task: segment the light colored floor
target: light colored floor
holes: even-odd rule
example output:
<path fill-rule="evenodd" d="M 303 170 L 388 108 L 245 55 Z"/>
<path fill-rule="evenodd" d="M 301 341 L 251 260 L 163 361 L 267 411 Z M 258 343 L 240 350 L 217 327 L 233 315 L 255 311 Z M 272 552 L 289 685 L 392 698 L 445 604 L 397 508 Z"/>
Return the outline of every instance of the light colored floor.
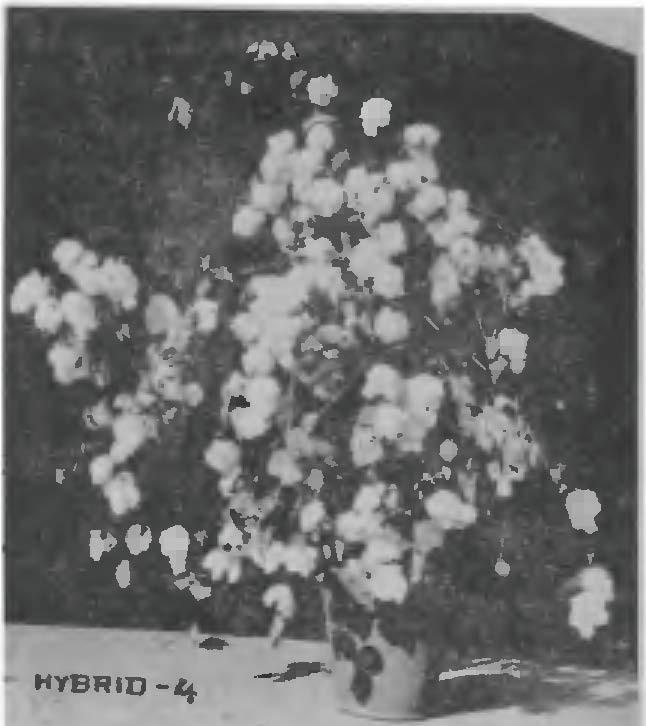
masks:
<path fill-rule="evenodd" d="M 325 643 L 289 641 L 272 650 L 265 639 L 224 637 L 230 645 L 220 651 L 198 649 L 198 640 L 185 633 L 9 625 L 6 630 L 6 723 L 11 726 L 168 726 L 172 724 L 208 726 L 367 726 L 371 720 L 351 718 L 336 711 L 331 677 L 324 672 L 281 683 L 253 677 L 260 673 L 285 671 L 291 661 L 326 661 L 327 653 Z M 441 726 L 636 726 L 640 723 L 635 683 L 623 678 L 597 678 L 600 690 L 576 703 L 533 714 L 517 707 L 448 716 L 421 722 Z M 145 677 L 147 688 L 142 697 L 115 693 L 69 693 L 69 683 L 61 694 L 52 679 L 52 690 L 34 690 L 34 674 L 77 674 Z M 193 683 L 198 695 L 193 704 L 173 694 L 173 685 L 182 677 Z M 156 683 L 171 684 L 171 690 L 156 690 Z"/>

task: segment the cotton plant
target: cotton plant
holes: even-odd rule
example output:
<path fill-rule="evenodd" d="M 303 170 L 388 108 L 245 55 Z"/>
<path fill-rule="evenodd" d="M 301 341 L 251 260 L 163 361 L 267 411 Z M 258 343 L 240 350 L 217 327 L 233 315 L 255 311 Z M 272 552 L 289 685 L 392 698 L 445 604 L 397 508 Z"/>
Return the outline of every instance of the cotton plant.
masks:
<path fill-rule="evenodd" d="M 222 388 L 222 422 L 228 426 L 228 439 L 217 438 L 209 451 L 222 451 L 220 461 L 206 460 L 220 475 L 220 489 L 233 500 L 250 489 L 242 461 L 258 439 L 267 445 L 267 455 L 254 480 L 262 479 L 264 501 L 248 543 L 229 550 L 215 549 L 204 561 L 214 577 L 239 576 L 243 555 L 262 571 L 280 579 L 265 594 L 281 625 L 293 614 L 293 597 L 287 585 L 291 573 L 335 577 L 364 607 L 373 608 L 378 600 L 403 604 L 412 587 L 423 579 L 425 557 L 444 543 L 447 532 L 474 527 L 495 500 L 508 500 L 531 472 L 545 462 L 543 452 L 517 402 L 501 394 L 481 397 L 468 373 L 430 373 L 428 359 L 411 368 L 393 361 L 404 359 L 414 330 L 420 323 L 407 300 L 412 287 L 423 290 L 431 316 L 439 320 L 456 311 L 476 285 L 520 316 L 528 310 L 533 297 L 553 295 L 563 286 L 562 261 L 536 233 L 524 234 L 514 247 L 481 244 L 476 237 L 481 225 L 464 190 L 443 187 L 433 151 L 441 136 L 436 128 L 416 123 L 403 130 L 401 155 L 377 169 L 361 164 L 338 170 L 331 163 L 335 148 L 334 120 L 318 113 L 304 123 L 300 135 L 287 129 L 270 137 L 247 196 L 233 215 L 233 231 L 239 238 L 272 240 L 283 263 L 280 273 L 253 275 L 245 287 L 245 306 L 231 318 L 231 328 L 240 345 L 240 364 Z M 516 375 L 524 368 L 528 335 L 514 328 L 504 328 L 487 339 L 491 359 L 500 353 Z M 396 461 L 413 466 L 435 446 L 443 462 L 440 472 L 407 482 L 389 483 L 386 469 Z M 317 220 L 334 217 L 345 206 L 359 217 L 366 234 L 356 241 L 344 232 L 332 240 L 315 230 Z M 283 495 L 294 513 L 288 540 L 277 539 L 270 523 Z M 428 267 L 412 281 L 404 263 L 414 240 L 423 247 Z M 354 494 L 341 509 L 333 491 L 346 476 L 356 482 Z M 349 427 L 348 436 L 334 437 L 340 404 L 352 400 L 354 408 L 342 410 Z M 250 407 L 226 413 L 231 396 L 251 393 Z M 449 418 L 455 422 L 454 438 L 438 440 L 440 422 Z M 311 490 L 309 471 L 325 471 L 324 486 Z M 337 468 L 335 457 L 349 465 L 349 472 Z"/>
<path fill-rule="evenodd" d="M 92 338 L 125 313 L 141 320 L 132 333 L 143 341 L 135 389 L 100 398 L 83 413 L 89 429 L 109 432 L 112 443 L 91 458 L 89 473 L 92 483 L 102 488 L 116 517 L 136 508 L 142 500 L 136 477 L 136 459 L 145 446 L 159 443 L 161 427 L 174 415 L 203 407 L 218 415 L 200 463 L 210 472 L 221 502 L 213 516 L 218 544 L 204 555 L 201 568 L 214 580 L 235 585 L 248 576 L 265 576 L 269 583 L 261 602 L 274 614 L 270 633 L 276 641 L 295 612 L 294 577 L 336 582 L 368 611 L 380 603 L 405 604 L 412 591 L 426 582 L 428 557 L 454 532 L 476 527 L 495 503 L 507 501 L 545 461 L 545 455 L 517 399 L 496 392 L 494 374 L 522 375 L 527 355 L 528 334 L 504 326 L 506 310 L 521 321 L 535 298 L 555 295 L 564 283 L 563 261 L 536 232 L 523 233 L 515 245 L 482 243 L 478 236 L 482 226 L 465 191 L 443 185 L 435 153 L 441 133 L 428 123 L 414 123 L 403 129 L 399 152 L 383 163 L 333 164 L 337 142 L 335 118 L 318 112 L 296 129 L 272 134 L 244 198 L 233 213 L 232 230 L 240 245 L 261 240 L 274 264 L 271 271 L 251 270 L 231 310 L 221 310 L 204 281 L 184 308 L 166 293 L 148 292 L 142 305 L 139 281 L 125 262 L 108 258 L 102 262 L 77 242 L 64 239 L 53 251 L 54 264 L 73 287 L 58 297 L 51 279 L 34 270 L 18 281 L 10 302 L 13 313 L 33 316 L 34 326 L 51 341 L 48 357 L 55 380 L 66 386 L 88 377 L 100 390 L 107 383 L 106 363 L 92 358 Z M 443 325 L 472 309 L 474 328 L 483 343 L 493 378 L 484 392 L 476 381 L 473 344 L 444 349 L 433 340 Z M 206 400 L 206 382 L 194 372 L 201 345 L 226 328 L 234 362 L 222 375 L 215 400 Z M 479 311 L 498 311 L 492 331 L 482 329 Z M 573 628 L 583 619 L 577 615 L 591 600 L 576 600 Z"/>

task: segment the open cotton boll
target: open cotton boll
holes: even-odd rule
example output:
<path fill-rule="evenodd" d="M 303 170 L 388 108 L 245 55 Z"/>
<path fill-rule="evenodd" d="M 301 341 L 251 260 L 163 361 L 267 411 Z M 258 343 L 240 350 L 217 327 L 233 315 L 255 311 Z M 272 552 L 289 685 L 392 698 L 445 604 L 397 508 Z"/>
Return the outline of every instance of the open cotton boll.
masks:
<path fill-rule="evenodd" d="M 32 270 L 18 281 L 12 293 L 10 303 L 10 309 L 13 314 L 28 314 L 43 300 L 49 296 L 51 287 L 49 278 L 43 276 L 36 270 Z"/>
<path fill-rule="evenodd" d="M 408 319 L 403 312 L 394 310 L 389 307 L 382 307 L 377 314 L 374 321 L 374 332 L 381 341 L 386 344 L 391 344 L 403 341 L 409 336 L 409 324 Z"/>
<path fill-rule="evenodd" d="M 447 254 L 442 254 L 434 262 L 429 271 L 429 278 L 431 286 L 430 300 L 438 313 L 443 314 L 457 299 L 460 295 L 461 291 L 461 285 L 458 271 L 450 259 Z"/>
<path fill-rule="evenodd" d="M 147 331 L 152 335 L 156 335 L 165 334 L 178 325 L 181 318 L 181 314 L 177 305 L 168 295 L 162 294 L 153 294 L 148 301 L 144 314 L 144 320 Z"/>
<path fill-rule="evenodd" d="M 93 485 L 101 486 L 111 479 L 114 469 L 114 463 L 110 456 L 106 454 L 103 454 L 93 459 L 90 464 L 89 471 L 91 480 Z"/>
<path fill-rule="evenodd" d="M 44 333 L 53 334 L 57 332 L 63 322 L 63 314 L 60 302 L 57 297 L 49 296 L 40 301 L 36 306 L 34 314 L 34 323 L 37 329 Z"/>
<path fill-rule="evenodd" d="M 404 293 L 404 272 L 399 266 L 385 262 L 377 262 L 373 264 L 372 272 L 361 279 L 365 280 L 372 276 L 373 280 L 373 292 L 378 295 L 386 299 L 392 300 L 402 296 Z"/>
<path fill-rule="evenodd" d="M 405 429 L 406 425 L 406 413 L 399 407 L 389 403 L 381 403 L 374 407 L 372 419 L 372 429 L 376 437 L 386 439 L 394 442 Z"/>
<path fill-rule="evenodd" d="M 480 268 L 480 248 L 473 238 L 466 236 L 459 236 L 451 241 L 448 246 L 448 255 L 450 260 L 457 270 L 462 280 L 466 282 L 471 282 L 477 274 Z"/>
<path fill-rule="evenodd" d="M 356 493 L 353 503 L 353 509 L 358 512 L 372 512 L 378 508 L 386 491 L 386 485 L 382 482 L 374 482 L 376 483 L 362 484 Z"/>
<path fill-rule="evenodd" d="M 300 529 L 305 533 L 311 533 L 318 529 L 318 528 L 323 521 L 326 515 L 325 506 L 318 500 L 312 500 L 304 505 L 301 509 L 299 515 Z"/>
<path fill-rule="evenodd" d="M 228 473 L 238 468 L 240 462 L 241 454 L 239 446 L 233 441 L 226 439 L 218 439 L 213 440 L 205 452 L 205 460 L 208 465 L 219 473 L 224 474 Z"/>
<path fill-rule="evenodd" d="M 194 408 L 201 404 L 204 399 L 204 391 L 202 386 L 197 382 L 191 382 L 184 385 L 183 390 L 183 399 L 189 407 Z"/>
<path fill-rule="evenodd" d="M 94 331 L 98 325 L 94 304 L 90 297 L 78 291 L 72 290 L 63 294 L 60 301 L 62 314 L 65 321 L 72 329 L 76 338 L 81 341 L 86 340 L 90 333 Z"/>
<path fill-rule="evenodd" d="M 369 400 L 376 398 L 381 397 L 388 401 L 393 402 L 397 401 L 401 395 L 403 383 L 400 375 L 398 371 L 390 365 L 381 363 L 376 363 L 368 371 L 362 391 L 363 397 Z"/>
<path fill-rule="evenodd" d="M 353 463 L 359 467 L 365 467 L 376 463 L 383 458 L 384 454 L 383 448 L 375 436 L 372 428 L 361 425 L 355 425 L 350 440 L 350 447 Z"/>
<path fill-rule="evenodd" d="M 329 217 L 336 213 L 343 206 L 344 196 L 344 191 L 342 187 L 336 180 L 326 177 L 313 180 L 302 200 L 310 207 L 313 213 L 325 217 Z"/>
<path fill-rule="evenodd" d="M 126 310 L 133 310 L 137 305 L 137 297 L 139 286 L 139 281 L 130 266 L 121 260 L 109 258 L 104 260 L 98 272 L 100 290 L 115 306 L 119 306 Z"/>
<path fill-rule="evenodd" d="M 431 150 L 440 140 L 441 135 L 438 129 L 433 125 L 426 123 L 419 122 L 405 126 L 403 133 L 403 142 L 406 147 L 417 147 L 421 146 Z"/>
<path fill-rule="evenodd" d="M 109 453 L 115 463 L 122 463 L 135 453 L 145 441 L 155 435 L 155 428 L 154 421 L 147 415 L 136 413 L 123 413 L 116 416 L 112 423 L 112 429 L 114 441 Z"/>
<path fill-rule="evenodd" d="M 272 235 L 281 248 L 285 249 L 287 247 L 293 242 L 295 234 L 289 222 L 283 217 L 276 217 L 272 223 Z"/>
<path fill-rule="evenodd" d="M 406 211 L 413 217 L 421 222 L 430 218 L 444 208 L 446 204 L 447 198 L 446 192 L 444 188 L 438 185 L 430 184 L 424 184 L 415 194 L 412 200 L 406 206 Z"/>
<path fill-rule="evenodd" d="M 52 259 L 58 267 L 61 272 L 68 274 L 79 261 L 85 250 L 83 246 L 78 240 L 70 238 L 63 238 L 57 243 L 52 252 Z"/>
<path fill-rule="evenodd" d="M 444 529 L 463 529 L 476 521 L 477 517 L 477 511 L 473 505 L 463 501 L 458 495 L 453 492 L 446 489 L 441 489 L 434 492 L 429 496 L 424 499 L 424 506 L 429 517 L 430 517 Z"/>
<path fill-rule="evenodd" d="M 295 133 L 290 130 L 283 130 L 272 135 L 267 138 L 267 148 L 270 153 L 279 156 L 285 155 L 292 151 L 296 147 L 297 139 Z"/>
<path fill-rule="evenodd" d="M 270 456 L 267 465 L 267 473 L 271 476 L 277 477 L 284 486 L 291 486 L 303 481 L 304 475 L 302 470 L 288 450 L 284 449 L 276 449 Z"/>
<path fill-rule="evenodd" d="M 444 392 L 444 384 L 442 378 L 428 374 L 423 373 L 410 378 L 406 380 L 406 409 L 416 416 L 422 419 L 429 417 L 440 409 L 442 403 Z"/>
<path fill-rule="evenodd" d="M 83 346 L 78 344 L 74 345 L 57 341 L 49 349 L 47 355 L 48 362 L 52 368 L 54 379 L 59 383 L 63 385 L 67 385 L 82 379 L 88 378 L 90 373 L 88 357 Z"/>
<path fill-rule="evenodd" d="M 250 204 L 255 208 L 267 214 L 274 215 L 278 212 L 283 203 L 286 199 L 288 194 L 286 184 L 277 182 L 263 182 L 258 179 L 254 179 L 251 184 L 249 199 Z"/>
<path fill-rule="evenodd" d="M 372 569 L 370 579 L 366 581 L 366 585 L 374 597 L 380 600 L 392 602 L 399 604 L 403 603 L 406 598 L 408 590 L 408 584 L 401 565 L 397 564 L 380 564 Z"/>
<path fill-rule="evenodd" d="M 334 133 L 329 124 L 316 119 L 306 133 L 305 140 L 306 146 L 317 149 L 325 153 L 329 151 L 334 147 L 335 141 Z"/>
<path fill-rule="evenodd" d="M 214 548 L 207 553 L 202 561 L 202 567 L 207 570 L 214 581 L 225 579 L 231 584 L 238 582 L 242 572 L 242 566 L 241 559 L 236 552 L 226 552 L 218 548 Z"/>
<path fill-rule="evenodd" d="M 131 471 L 122 471 L 105 484 L 102 491 L 108 500 L 110 508 L 113 514 L 118 517 L 123 515 L 139 506 L 141 499 L 141 494 L 135 482 L 135 478 Z"/>
<path fill-rule="evenodd" d="M 397 220 L 392 221 L 382 222 L 372 232 L 371 237 L 378 247 L 382 255 L 389 258 L 404 253 L 407 248 L 405 231 L 401 222 Z"/>
<path fill-rule="evenodd" d="M 266 213 L 249 204 L 240 206 L 235 212 L 232 221 L 232 230 L 234 235 L 245 238 L 250 238 L 254 236 L 259 232 L 265 221 Z"/>
<path fill-rule="evenodd" d="M 216 329 L 218 322 L 218 314 L 219 306 L 217 301 L 205 298 L 200 298 L 191 305 L 189 312 L 194 316 L 196 329 L 200 333 L 208 333 L 212 332 Z"/>

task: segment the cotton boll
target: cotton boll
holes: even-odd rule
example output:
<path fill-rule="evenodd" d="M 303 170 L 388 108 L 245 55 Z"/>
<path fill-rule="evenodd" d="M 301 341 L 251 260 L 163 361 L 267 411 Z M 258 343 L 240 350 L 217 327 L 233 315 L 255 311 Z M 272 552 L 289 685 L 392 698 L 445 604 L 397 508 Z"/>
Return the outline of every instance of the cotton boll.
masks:
<path fill-rule="evenodd" d="M 376 567 L 371 570 L 371 577 L 366 583 L 373 596 L 379 600 L 393 602 L 400 604 L 404 603 L 408 590 L 408 584 L 400 565 L 396 564 L 384 564 Z"/>
<path fill-rule="evenodd" d="M 275 412 L 280 398 L 281 390 L 279 385 L 276 379 L 270 376 L 260 376 L 249 379 L 245 391 L 245 395 L 250 404 L 250 409 L 237 409 L 235 410 L 248 410 L 255 409 L 258 413 L 264 417 L 271 417 Z"/>
<path fill-rule="evenodd" d="M 317 149 L 325 153 L 329 151 L 334 147 L 335 141 L 335 137 L 330 125 L 319 121 L 314 123 L 309 129 L 306 134 L 305 140 L 306 146 Z"/>
<path fill-rule="evenodd" d="M 109 455 L 105 454 L 93 459 L 90 464 L 89 471 L 91 480 L 93 485 L 101 486 L 111 479 L 114 468 L 114 463 Z"/>
<path fill-rule="evenodd" d="M 191 305 L 190 311 L 194 317 L 197 331 L 204 334 L 212 332 L 216 329 L 218 322 L 218 311 L 219 307 L 217 301 L 205 298 L 201 298 Z"/>
<path fill-rule="evenodd" d="M 417 164 L 411 160 L 408 159 L 404 160 L 397 160 L 389 162 L 386 166 L 385 171 L 385 175 L 394 189 L 400 192 L 406 192 L 415 188 L 420 183 L 420 176 Z"/>
<path fill-rule="evenodd" d="M 382 482 L 374 482 L 376 483 L 362 484 L 355 496 L 353 503 L 353 509 L 359 512 L 372 512 L 378 508 L 386 491 L 386 485 Z"/>
<path fill-rule="evenodd" d="M 309 576 L 315 568 L 318 557 L 318 553 L 316 549 L 306 546 L 302 540 L 290 544 L 285 548 L 284 557 L 284 565 L 287 571 L 305 577 Z"/>
<path fill-rule="evenodd" d="M 427 514 L 438 524 L 444 529 L 463 529 L 476 521 L 477 515 L 477 511 L 472 505 L 465 502 L 455 493 L 445 489 L 441 489 L 436 491 L 424 499 L 424 504 Z"/>
<path fill-rule="evenodd" d="M 570 608 L 568 620 L 570 626 L 577 630 L 579 634 L 583 639 L 588 640 L 592 639 L 597 629 L 609 623 L 609 613 L 606 607 L 606 601 L 596 597 L 587 592 L 583 592 L 576 595 L 570 599 Z"/>
<path fill-rule="evenodd" d="M 72 279 L 80 292 L 88 296 L 94 296 L 102 294 L 103 290 L 102 285 L 102 277 L 98 262 L 98 255 L 93 251 L 86 249 L 68 272 L 68 276 Z"/>
<path fill-rule="evenodd" d="M 437 128 L 431 124 L 418 122 L 409 125 L 404 128 L 403 135 L 404 146 L 412 148 L 421 146 L 430 150 L 438 144 L 441 134 Z"/>
<path fill-rule="evenodd" d="M 312 500 L 304 505 L 301 509 L 299 514 L 300 528 L 305 533 L 311 533 L 318 529 L 326 516 L 325 507 L 319 500 Z"/>
<path fill-rule="evenodd" d="M 112 428 L 114 441 L 110 450 L 110 456 L 116 464 L 122 463 L 133 455 L 153 433 L 151 422 L 148 416 L 136 413 L 122 413 L 115 417 L 112 424 Z"/>
<path fill-rule="evenodd" d="M 168 295 L 162 294 L 153 294 L 149 300 L 144 313 L 144 319 L 146 328 L 149 334 L 154 335 L 165 334 L 179 324 L 181 315 L 179 309 L 174 301 Z"/>
<path fill-rule="evenodd" d="M 276 361 L 269 347 L 265 345 L 258 344 L 247 349 L 243 354 L 241 360 L 243 371 L 249 376 L 262 376 L 270 374 L 275 367 Z"/>
<path fill-rule="evenodd" d="M 34 324 L 42 333 L 55 334 L 63 323 L 63 315 L 61 305 L 58 299 L 52 296 L 45 297 L 37 304 L 34 316 Z"/>
<path fill-rule="evenodd" d="M 10 302 L 10 309 L 13 314 L 26 314 L 31 312 L 39 303 L 50 295 L 50 281 L 48 277 L 43 277 L 37 270 L 33 270 L 21 278 L 20 278 L 13 290 Z"/>
<path fill-rule="evenodd" d="M 53 370 L 54 379 L 62 385 L 66 385 L 89 376 L 89 366 L 86 353 L 83 347 L 75 346 L 57 341 L 50 348 L 47 355 L 48 361 Z M 80 365 L 77 367 L 80 358 Z"/>
<path fill-rule="evenodd" d="M 204 569 L 208 571 L 211 577 L 215 581 L 225 579 L 232 584 L 239 581 L 242 571 L 241 561 L 239 556 L 232 552 L 226 552 L 220 549 L 213 549 L 202 559 L 202 565 Z"/>
<path fill-rule="evenodd" d="M 136 485 L 134 475 L 128 471 L 122 471 L 110 480 L 103 488 L 103 493 L 107 497 L 111 511 L 114 515 L 118 517 L 123 515 L 139 506 L 141 499 L 140 491 Z"/>
<path fill-rule="evenodd" d="M 112 422 L 112 415 L 108 405 L 105 400 L 102 399 L 85 411 L 83 417 L 87 425 L 92 427 L 103 428 L 110 426 Z"/>
<path fill-rule="evenodd" d="M 121 260 L 107 258 L 99 269 L 100 289 L 106 295 L 115 306 L 119 306 L 126 310 L 133 310 L 137 305 L 137 296 L 139 288 L 139 281 L 130 266 Z"/>
<path fill-rule="evenodd" d="M 291 454 L 285 449 L 278 449 L 271 454 L 267 464 L 267 473 L 271 476 L 277 477 L 284 486 L 291 486 L 302 481 L 304 477 L 302 469 L 298 465 Z"/>
<path fill-rule="evenodd" d="M 205 452 L 205 460 L 208 465 L 216 471 L 222 474 L 226 474 L 238 468 L 241 456 L 240 449 L 235 442 L 227 439 L 214 439 Z"/>
<path fill-rule="evenodd" d="M 353 463 L 359 467 L 364 467 L 376 463 L 383 458 L 384 452 L 382 446 L 376 438 L 371 428 L 355 425 L 351 436 L 350 447 Z"/>
<path fill-rule="evenodd" d="M 376 398 L 381 397 L 388 401 L 393 402 L 397 401 L 401 393 L 403 384 L 399 372 L 394 368 L 386 364 L 378 363 L 372 366 L 368 372 L 366 378 L 362 392 L 363 397 L 369 400 Z"/>
<path fill-rule="evenodd" d="M 194 408 L 200 405 L 204 399 L 204 391 L 201 385 L 197 382 L 191 382 L 184 385 L 183 390 L 183 400 L 190 408 Z"/>
<path fill-rule="evenodd" d="M 436 259 L 429 272 L 429 277 L 431 285 L 431 302 L 437 311 L 442 315 L 454 301 L 459 297 L 461 290 L 460 280 L 458 272 L 448 255 L 442 254 Z"/>
<path fill-rule="evenodd" d="M 77 240 L 69 238 L 64 238 L 59 241 L 52 251 L 52 258 L 61 272 L 68 274 L 76 265 L 85 251 L 83 245 Z"/>
<path fill-rule="evenodd" d="M 87 339 L 90 333 L 94 331 L 98 325 L 94 305 L 90 297 L 80 292 L 72 290 L 63 294 L 60 301 L 62 314 L 65 321 L 73 330 L 76 338 L 82 341 Z"/>
<path fill-rule="evenodd" d="M 443 381 L 440 377 L 429 374 L 419 374 L 406 380 L 406 408 L 413 414 L 422 419 L 438 411 L 441 405 L 444 393 L 444 385 Z M 428 407 L 429 411 L 425 411 Z"/>
<path fill-rule="evenodd" d="M 465 236 L 461 236 L 450 243 L 448 250 L 449 257 L 457 269 L 463 281 L 471 282 L 477 274 L 480 268 L 480 248 L 473 238 Z"/>
<path fill-rule="evenodd" d="M 373 289 L 374 293 L 386 299 L 395 299 L 404 295 L 404 274 L 402 269 L 396 265 L 385 263 L 379 263 L 374 266 L 372 273 L 364 278 L 365 279 L 370 276 L 374 278 L 374 284 Z"/>
<path fill-rule="evenodd" d="M 409 324 L 408 319 L 405 314 L 388 307 L 382 307 L 376 315 L 374 323 L 374 332 L 381 341 L 386 344 L 391 344 L 400 342 L 408 337 L 409 331 Z"/>
<path fill-rule="evenodd" d="M 283 217 L 276 217 L 272 224 L 272 235 L 281 248 L 285 249 L 287 247 L 293 242 L 295 234 L 289 222 Z"/>
<path fill-rule="evenodd" d="M 285 155 L 290 152 L 295 148 L 297 139 L 293 131 L 289 130 L 284 130 L 272 135 L 267 138 L 267 148 L 270 153 L 279 156 Z"/>
<path fill-rule="evenodd" d="M 406 206 L 406 212 L 421 222 L 430 218 L 445 207 L 447 199 L 446 191 L 440 185 L 425 184 L 416 193 L 412 200 Z"/>
<path fill-rule="evenodd" d="M 387 222 L 381 222 L 376 228 L 372 234 L 372 238 L 376 243 L 381 253 L 385 257 L 392 257 L 401 254 L 406 251 L 406 234 L 400 221 L 389 221 Z"/>
<path fill-rule="evenodd" d="M 327 178 L 321 178 L 313 181 L 304 200 L 310 207 L 315 214 L 326 217 L 330 217 L 340 209 L 344 200 L 344 194 L 343 189 L 339 183 L 333 179 Z"/>
<path fill-rule="evenodd" d="M 250 238 L 256 235 L 260 230 L 266 219 L 266 214 L 262 211 L 250 205 L 243 205 L 235 211 L 232 221 L 232 230 L 234 235 L 245 238 Z"/>
<path fill-rule="evenodd" d="M 397 406 L 387 403 L 382 403 L 374 407 L 372 422 L 372 428 L 375 435 L 379 438 L 384 438 L 391 441 L 396 440 L 399 434 L 405 429 L 406 421 L 406 414 Z"/>
<path fill-rule="evenodd" d="M 283 183 L 272 183 L 264 182 L 257 179 L 252 181 L 250 189 L 250 204 L 255 208 L 269 215 L 275 215 L 278 211 L 287 197 L 287 186 Z"/>
<path fill-rule="evenodd" d="M 237 408 L 230 415 L 232 425 L 238 438 L 245 440 L 257 438 L 266 433 L 270 426 L 270 422 L 268 418 L 252 408 Z"/>

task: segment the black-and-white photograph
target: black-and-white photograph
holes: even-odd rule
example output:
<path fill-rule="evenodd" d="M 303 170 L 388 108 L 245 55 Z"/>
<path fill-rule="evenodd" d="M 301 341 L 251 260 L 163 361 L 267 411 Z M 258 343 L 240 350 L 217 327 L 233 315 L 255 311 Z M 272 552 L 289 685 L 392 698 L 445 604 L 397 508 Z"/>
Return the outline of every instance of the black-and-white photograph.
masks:
<path fill-rule="evenodd" d="M 643 722 L 638 691 L 639 325 L 642 252 L 639 223 L 642 9 L 454 10 L 361 7 L 328 11 L 304 5 L 299 9 L 11 7 L 5 11 L 4 446 L 5 722 L 11 726 L 357 726 L 411 720 L 430 726 L 636 726 Z"/>

